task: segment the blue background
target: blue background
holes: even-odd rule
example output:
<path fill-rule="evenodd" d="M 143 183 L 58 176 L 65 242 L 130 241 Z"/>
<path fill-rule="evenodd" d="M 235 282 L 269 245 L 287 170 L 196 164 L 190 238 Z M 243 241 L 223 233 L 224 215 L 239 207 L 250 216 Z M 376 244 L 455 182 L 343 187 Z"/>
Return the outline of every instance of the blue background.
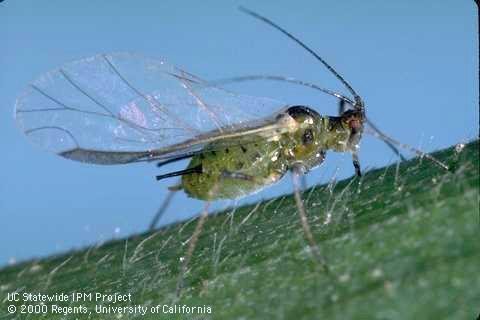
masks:
<path fill-rule="evenodd" d="M 343 74 L 366 102 L 368 115 L 376 124 L 397 139 L 429 151 L 468 141 L 478 136 L 476 8 L 473 1 L 305 1 L 301 2 L 257 1 L 38 1 L 7 1 L 0 3 L 0 139 L 2 154 L 0 158 L 0 265 L 80 247 L 96 242 L 144 231 L 163 199 L 168 181 L 156 182 L 154 176 L 160 172 L 152 163 L 107 167 L 75 163 L 45 152 L 30 144 L 15 124 L 13 110 L 16 98 L 32 79 L 67 62 L 99 53 L 128 51 L 166 58 L 170 62 L 208 79 L 249 74 L 270 74 L 292 76 L 345 92 L 336 79 L 302 49 L 278 32 L 237 10 L 237 5 L 243 5 L 269 17 L 303 40 Z M 241 93 L 275 98 L 289 103 L 313 105 L 322 114 L 336 114 L 336 101 L 310 90 L 273 82 L 256 82 L 228 87 Z M 329 153 L 325 165 L 308 175 L 309 184 L 328 181 L 335 174 L 341 178 L 354 174 L 350 156 Z M 364 169 L 382 166 L 396 160 L 389 149 L 372 137 L 364 137 L 360 157 Z M 167 223 L 195 215 L 202 207 L 199 201 L 188 199 L 183 195 L 177 198 L 162 222 Z M 246 200 L 251 201 L 291 192 L 291 181 L 287 178 L 278 185 Z"/>

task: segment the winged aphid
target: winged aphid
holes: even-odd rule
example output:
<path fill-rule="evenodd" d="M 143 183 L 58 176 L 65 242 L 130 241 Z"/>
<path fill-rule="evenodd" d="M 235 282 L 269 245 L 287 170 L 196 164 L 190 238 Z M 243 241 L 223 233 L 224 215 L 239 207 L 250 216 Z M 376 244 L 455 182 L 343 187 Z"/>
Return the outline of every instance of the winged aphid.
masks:
<path fill-rule="evenodd" d="M 406 148 L 433 161 L 447 170 L 446 165 L 421 151 L 400 143 L 381 132 L 366 116 L 365 104 L 349 83 L 322 58 L 297 38 L 270 20 L 248 9 L 239 8 L 244 12 L 272 26 L 300 45 L 317 59 L 345 86 L 353 98 L 300 80 L 279 76 L 254 75 L 210 82 L 166 62 L 126 53 L 99 55 L 74 62 L 44 75 L 32 83 L 17 101 L 15 111 L 17 122 L 29 139 L 48 150 L 71 160 L 104 165 L 124 164 L 145 161 L 158 161 L 159 166 L 186 159 L 191 159 L 186 169 L 156 176 L 158 180 L 181 175 L 180 182 L 170 187 L 171 193 L 159 213 L 164 211 L 174 191 L 182 190 L 191 197 L 207 201 L 182 264 L 177 293 L 182 286 L 183 276 L 206 217 L 210 200 L 232 199 L 249 195 L 277 182 L 289 171 L 293 173 L 294 193 L 304 232 L 314 255 L 326 271 L 328 266 L 319 251 L 311 232 L 300 195 L 298 177 L 323 163 L 328 151 L 351 152 L 356 175 L 361 176 L 358 148 L 363 132 L 367 130 L 387 143 L 400 156 L 397 146 Z M 265 80 L 284 81 L 309 87 L 335 97 L 339 100 L 338 116 L 321 115 L 313 107 L 300 105 L 287 105 L 272 99 L 239 95 L 221 88 L 219 84 L 253 80 Z M 157 215 L 150 227 L 159 220 Z"/>

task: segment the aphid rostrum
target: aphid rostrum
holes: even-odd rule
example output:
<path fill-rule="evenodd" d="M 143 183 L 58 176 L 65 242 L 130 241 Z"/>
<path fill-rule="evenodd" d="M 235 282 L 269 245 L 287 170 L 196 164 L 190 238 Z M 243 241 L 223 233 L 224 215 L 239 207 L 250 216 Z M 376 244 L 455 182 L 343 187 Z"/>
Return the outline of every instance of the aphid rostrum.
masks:
<path fill-rule="evenodd" d="M 33 142 L 68 159 L 95 164 L 113 165 L 147 161 L 158 161 L 159 166 L 186 159 L 191 159 L 186 169 L 157 176 L 158 180 L 181 175 L 180 182 L 170 186 L 171 193 L 182 190 L 191 197 L 204 200 L 206 204 L 190 242 L 182 267 L 178 289 L 207 215 L 210 201 L 221 199 L 235 199 L 258 191 L 277 182 L 288 172 L 292 172 L 295 197 L 305 235 L 317 261 L 327 270 L 327 265 L 320 253 L 311 232 L 300 195 L 298 178 L 323 162 L 328 151 L 351 152 L 356 175 L 361 175 L 358 147 L 363 131 L 367 130 L 384 141 L 399 155 L 395 145 L 406 148 L 433 161 L 447 170 L 445 165 L 434 158 L 412 147 L 401 144 L 379 131 L 367 118 L 363 101 L 346 80 L 308 46 L 270 20 L 242 7 L 242 11 L 274 27 L 308 51 L 342 82 L 353 98 L 292 78 L 265 75 L 234 78 L 215 82 L 207 81 L 161 60 L 150 59 L 132 54 L 99 55 L 68 64 L 41 77 L 32 83 L 17 101 L 15 113 L 17 121 L 24 132 Z M 323 116 L 311 106 L 287 105 L 272 99 L 252 97 L 236 94 L 219 87 L 223 83 L 250 80 L 267 80 L 284 81 L 313 88 L 339 99 L 339 116 Z"/>

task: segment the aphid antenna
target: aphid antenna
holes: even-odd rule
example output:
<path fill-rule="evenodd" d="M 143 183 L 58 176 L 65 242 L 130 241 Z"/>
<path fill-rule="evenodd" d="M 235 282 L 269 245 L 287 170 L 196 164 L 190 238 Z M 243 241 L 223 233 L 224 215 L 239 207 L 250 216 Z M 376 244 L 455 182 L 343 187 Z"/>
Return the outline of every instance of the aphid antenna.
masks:
<path fill-rule="evenodd" d="M 280 80 L 307 86 L 336 97 L 339 99 L 348 103 L 356 109 L 364 112 L 365 109 L 363 101 L 353 88 L 340 74 L 312 49 L 296 37 L 269 19 L 247 8 L 240 6 L 239 10 L 273 27 L 282 33 L 302 47 L 324 65 L 347 89 L 354 96 L 354 102 L 342 95 L 332 91 L 310 84 L 297 80 L 283 77 L 269 76 L 248 76 L 243 78 L 243 80 L 256 79 Z M 409 145 L 401 143 L 383 133 L 370 121 L 366 117 L 366 120 L 371 129 L 371 134 L 383 141 L 404 161 L 403 157 L 395 146 L 397 146 L 410 151 L 421 157 L 425 157 L 444 169 L 448 171 L 448 166 L 435 158 Z"/>
<path fill-rule="evenodd" d="M 237 9 L 257 19 L 262 21 L 276 29 L 298 44 L 313 56 L 325 66 L 338 80 L 342 82 L 349 92 L 353 95 L 355 102 L 353 105 L 355 108 L 364 111 L 364 106 L 363 102 L 361 98 L 347 81 L 329 64 L 312 49 L 296 37 L 275 23 L 269 19 L 253 11 L 242 6 Z"/>
<path fill-rule="evenodd" d="M 348 82 L 329 64 L 312 49 L 299 39 L 269 19 L 247 8 L 240 6 L 239 10 L 249 15 L 266 23 L 279 31 L 298 44 L 324 65 L 347 89 L 354 97 L 354 101 L 347 97 L 339 93 L 318 86 L 314 84 L 295 79 L 276 76 L 251 76 L 236 78 L 241 80 L 230 79 L 235 81 L 260 80 L 260 79 L 271 80 L 284 81 L 309 87 L 335 97 L 349 104 L 354 108 L 363 112 L 365 112 L 365 107 L 362 99 Z M 394 145 L 390 140 L 382 139 L 403 161 L 405 159 L 398 149 Z M 376 131 L 380 137 L 387 136 L 367 119 L 367 121 L 375 132 Z"/>
<path fill-rule="evenodd" d="M 288 77 L 273 75 L 246 75 L 248 76 L 243 76 L 228 78 L 221 79 L 214 81 L 209 82 L 209 85 L 216 86 L 239 82 L 261 80 L 270 80 L 275 81 L 286 82 L 307 87 L 316 90 L 334 97 L 346 103 L 355 108 L 356 103 L 349 98 L 341 94 L 336 92 L 319 86 L 313 83 L 293 78 L 294 77 Z M 365 116 L 366 122 L 372 129 L 378 133 L 377 137 L 381 140 L 403 161 L 407 160 L 394 145 L 394 144 L 387 140 L 381 137 L 388 136 L 384 133 Z"/>
<path fill-rule="evenodd" d="M 356 102 L 342 94 L 329 89 L 324 88 L 312 83 L 290 77 L 279 76 L 275 75 L 247 75 L 238 77 L 226 78 L 208 82 L 208 86 L 216 86 L 239 82 L 253 81 L 258 80 L 269 80 L 283 82 L 287 82 L 311 88 L 334 97 L 345 102 L 353 107 L 355 107 Z"/>
<path fill-rule="evenodd" d="M 421 158 L 425 158 L 431 161 L 440 167 L 447 171 L 449 170 L 449 167 L 445 164 L 429 154 L 422 151 L 407 144 L 403 143 L 400 142 L 384 134 L 380 131 L 371 126 L 371 124 L 370 123 L 371 130 L 367 130 L 366 132 L 386 142 L 389 142 L 402 148 L 410 151 L 415 154 Z"/>

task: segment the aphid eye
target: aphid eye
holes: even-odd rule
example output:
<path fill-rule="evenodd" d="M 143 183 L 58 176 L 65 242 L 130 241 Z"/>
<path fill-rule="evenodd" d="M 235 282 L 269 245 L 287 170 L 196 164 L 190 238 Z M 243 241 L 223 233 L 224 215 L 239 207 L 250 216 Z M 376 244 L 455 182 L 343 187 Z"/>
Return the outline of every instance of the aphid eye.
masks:
<path fill-rule="evenodd" d="M 302 143 L 305 145 L 311 144 L 312 143 L 314 138 L 313 133 L 314 132 L 310 129 L 306 129 L 302 137 Z"/>
<path fill-rule="evenodd" d="M 311 117 L 315 117 L 319 116 L 317 112 L 307 107 L 303 106 L 292 106 L 287 109 L 286 113 L 295 119 L 297 119 L 304 118 L 309 116 Z"/>

